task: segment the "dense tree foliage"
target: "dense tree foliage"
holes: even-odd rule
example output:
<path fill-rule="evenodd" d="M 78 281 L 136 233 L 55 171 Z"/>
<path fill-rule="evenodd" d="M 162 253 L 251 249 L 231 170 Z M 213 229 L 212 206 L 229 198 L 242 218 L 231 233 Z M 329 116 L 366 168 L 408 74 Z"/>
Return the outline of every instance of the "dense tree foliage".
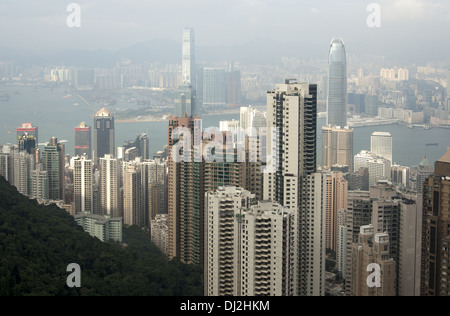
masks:
<path fill-rule="evenodd" d="M 200 267 L 182 264 L 177 260 L 168 261 L 150 241 L 150 236 L 137 227 L 124 228 L 124 242 L 126 246 L 116 243 L 104 243 L 86 233 L 76 223 L 73 218 L 64 211 L 55 206 L 40 206 L 36 202 L 21 195 L 0 176 L 0 296 L 11 295 L 22 296 L 203 296 L 202 273 Z M 78 263 L 81 269 L 81 288 L 68 288 L 66 281 L 71 272 L 67 272 L 67 266 L 72 263 Z"/>

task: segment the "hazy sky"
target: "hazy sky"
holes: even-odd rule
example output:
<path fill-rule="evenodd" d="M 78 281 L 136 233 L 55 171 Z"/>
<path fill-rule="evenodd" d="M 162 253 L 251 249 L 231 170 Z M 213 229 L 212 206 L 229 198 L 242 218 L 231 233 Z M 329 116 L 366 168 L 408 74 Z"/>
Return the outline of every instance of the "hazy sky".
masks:
<path fill-rule="evenodd" d="M 429 59 L 450 59 L 450 0 L 291 0 L 92 0 L 0 0 L 0 47 L 31 49 L 35 51 L 52 51 L 70 48 L 114 50 L 153 39 L 169 39 L 181 41 L 182 29 L 186 26 L 194 27 L 196 34 L 196 44 L 207 46 L 221 45 L 230 46 L 247 42 L 256 38 L 276 39 L 281 42 L 300 42 L 328 45 L 332 37 L 343 37 L 354 52 L 379 54 L 388 53 L 425 56 Z M 65 9 L 72 1 L 81 5 L 81 28 L 69 28 L 65 22 L 70 13 Z M 381 8 L 381 28 L 368 28 L 366 20 L 371 13 L 366 10 L 370 3 L 378 3 Z"/>

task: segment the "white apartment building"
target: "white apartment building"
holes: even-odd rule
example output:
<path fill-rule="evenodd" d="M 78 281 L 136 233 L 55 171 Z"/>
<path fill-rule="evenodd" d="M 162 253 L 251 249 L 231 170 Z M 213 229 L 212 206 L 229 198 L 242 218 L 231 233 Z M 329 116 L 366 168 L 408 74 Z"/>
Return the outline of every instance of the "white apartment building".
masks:
<path fill-rule="evenodd" d="M 121 205 L 120 182 L 120 170 L 118 160 L 114 159 L 112 155 L 105 155 L 105 157 L 100 159 L 100 207 L 103 215 L 106 215 L 115 217 L 119 217 L 123 216 L 122 211 Z"/>
<path fill-rule="evenodd" d="M 168 214 L 157 214 L 154 220 L 151 220 L 151 239 L 154 244 L 161 250 L 161 252 L 167 255 L 168 253 Z"/>
<path fill-rule="evenodd" d="M 393 162 L 393 152 L 392 135 L 388 132 L 374 132 L 371 136 L 371 152 L 388 160 L 391 161 L 391 165 Z"/>
<path fill-rule="evenodd" d="M 369 172 L 369 186 L 374 186 L 380 180 L 385 180 L 383 179 L 391 180 L 391 161 L 376 154 L 368 151 L 363 150 L 354 157 L 354 172 L 356 172 L 362 167 L 368 168 Z"/>
<path fill-rule="evenodd" d="M 74 218 L 78 225 L 82 226 L 84 231 L 90 234 L 90 235 L 99 239 L 103 242 L 107 242 L 111 240 L 115 241 L 122 242 L 122 218 L 104 216 L 86 213 L 83 212 L 74 216 Z"/>
<path fill-rule="evenodd" d="M 254 197 L 249 191 L 234 187 L 221 187 L 217 191 L 206 193 L 205 216 L 206 239 L 205 254 L 205 295 L 210 296 L 287 296 L 296 294 L 295 237 L 295 212 L 270 201 L 264 201 L 257 204 L 251 205 Z"/>
<path fill-rule="evenodd" d="M 74 160 L 74 194 L 75 212 L 76 214 L 83 213 L 93 213 L 94 202 L 93 199 L 93 164 L 92 160 L 87 159 L 86 154 L 81 157 L 76 157 Z"/>
<path fill-rule="evenodd" d="M 292 83 L 286 79 L 286 83 L 277 85 L 276 89 L 267 93 L 267 125 L 268 131 L 266 148 L 267 152 L 266 158 L 267 164 L 264 170 L 264 200 L 271 200 L 294 211 L 296 215 L 296 227 L 294 231 L 294 237 L 296 241 L 296 279 L 297 285 L 296 295 L 303 296 L 318 296 L 325 295 L 325 267 L 326 239 L 325 235 L 326 223 L 326 194 L 327 188 L 326 174 L 317 173 L 316 157 L 317 135 L 316 125 L 317 115 L 317 85 Z"/>

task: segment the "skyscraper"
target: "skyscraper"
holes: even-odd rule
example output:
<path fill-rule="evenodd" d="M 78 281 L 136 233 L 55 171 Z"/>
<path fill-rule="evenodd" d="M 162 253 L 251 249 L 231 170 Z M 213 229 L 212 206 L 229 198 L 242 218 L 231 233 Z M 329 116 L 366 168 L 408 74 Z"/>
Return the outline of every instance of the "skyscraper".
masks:
<path fill-rule="evenodd" d="M 92 137 L 91 132 L 91 127 L 89 126 L 84 122 L 82 122 L 79 126 L 75 128 L 75 156 L 79 156 L 80 157 L 84 154 L 86 154 L 88 158 L 92 158 L 92 150 L 91 141 Z"/>
<path fill-rule="evenodd" d="M 229 69 L 227 73 L 226 72 L 227 80 L 227 104 L 233 106 L 241 105 L 241 72 L 238 70 L 234 69 L 234 67 L 233 63 L 230 63 Z"/>
<path fill-rule="evenodd" d="M 346 210 L 348 206 L 348 183 L 345 179 L 342 173 L 338 172 L 332 172 L 327 175 L 327 190 L 326 225 L 326 238 L 327 248 L 336 251 L 337 249 L 338 223 L 338 214 L 339 210 Z"/>
<path fill-rule="evenodd" d="M 354 156 L 354 172 L 358 172 L 361 167 L 368 168 L 369 176 L 369 187 L 375 185 L 380 180 L 385 180 L 383 179 L 391 180 L 391 161 L 375 154 L 364 150 Z"/>
<path fill-rule="evenodd" d="M 317 85 L 296 84 L 287 83 L 277 85 L 276 89 L 267 93 L 267 131 L 277 136 L 275 140 L 269 135 L 267 145 L 268 152 L 266 156 L 268 167 L 272 166 L 275 170 L 265 173 L 264 186 L 264 198 L 275 201 L 285 206 L 291 204 L 294 209 L 299 206 L 296 194 L 288 196 L 286 182 L 292 182 L 290 192 L 300 192 L 300 178 L 316 172 L 316 157 L 317 153 L 316 146 L 317 102 Z M 274 145 L 279 147 L 273 149 Z"/>
<path fill-rule="evenodd" d="M 198 117 L 193 118 L 185 117 L 171 117 L 169 121 L 168 134 L 169 155 L 168 166 L 168 226 L 169 230 L 168 251 L 168 258 L 181 257 L 180 250 L 180 242 L 182 234 L 189 227 L 189 222 L 201 220 L 198 217 L 182 223 L 182 217 L 185 218 L 189 209 L 194 209 L 193 202 L 197 202 L 195 208 L 199 210 L 200 206 L 199 204 L 200 200 L 199 179 L 198 168 L 196 169 L 198 175 L 189 179 L 189 174 L 193 173 L 192 167 L 194 163 L 176 162 L 171 155 L 175 145 L 182 140 L 175 139 L 175 135 L 177 128 L 184 128 L 189 131 L 193 136 L 196 129 L 201 133 L 201 119 Z M 185 149 L 184 154 L 188 160 L 192 158 Z M 191 198 L 194 186 L 196 189 L 195 198 Z M 196 257 L 197 262 L 200 263 L 199 253 Z M 193 137 L 190 144 L 194 144 Z M 183 258 L 179 260 L 186 260 L 186 256 Z M 184 227 L 183 232 L 179 228 Z M 195 245 L 191 241 L 190 245 Z M 189 244 L 188 240 L 185 244 Z M 198 244 L 201 241 L 197 240 Z"/>
<path fill-rule="evenodd" d="M 435 163 L 435 174 L 430 176 L 423 187 L 423 211 L 422 264 L 421 295 L 426 296 L 450 296 L 450 292 L 449 265 L 448 261 L 450 256 L 450 165 L 450 147 L 446 154 Z"/>
<path fill-rule="evenodd" d="M 374 132 L 371 136 L 371 152 L 386 159 L 391 161 L 391 164 L 393 164 L 393 154 L 392 135 L 388 132 Z"/>
<path fill-rule="evenodd" d="M 419 163 L 416 175 L 416 180 L 414 184 L 413 182 L 412 189 L 418 192 L 423 192 L 423 186 L 426 181 L 427 181 L 428 177 L 434 173 L 434 169 L 432 165 L 430 164 L 428 159 L 426 155 L 423 160 Z"/>
<path fill-rule="evenodd" d="M 384 233 L 376 233 L 372 225 L 360 227 L 360 232 L 358 242 L 353 245 L 353 258 L 354 256 L 353 267 L 352 296 L 395 296 L 395 280 L 396 276 L 395 269 L 395 262 L 389 255 L 390 242 L 389 241 L 389 235 Z M 368 281 L 371 280 L 370 276 L 373 270 L 367 271 L 371 264 L 377 264 L 381 271 L 379 276 L 380 282 L 379 286 L 369 286 Z"/>
<path fill-rule="evenodd" d="M 255 169 L 252 165 L 238 159 L 238 151 L 232 146 L 216 147 L 215 141 L 226 138 L 230 140 L 231 134 L 219 132 L 203 133 L 200 118 L 176 117 L 171 117 L 169 121 L 168 199 L 169 253 L 169 258 L 178 257 L 182 262 L 203 265 L 205 237 L 205 193 L 216 189 L 221 186 L 235 186 L 247 189 L 247 186 L 254 186 L 258 181 L 257 176 L 252 177 L 247 174 Z M 173 157 L 182 151 L 183 160 L 178 161 Z M 182 128 L 182 134 L 176 128 Z M 218 157 L 225 157 L 223 161 Z M 261 191 L 261 185 L 257 188 Z M 258 169 L 259 174 L 262 169 Z M 246 180 L 251 177 L 251 181 Z"/>
<path fill-rule="evenodd" d="M 103 157 L 107 154 L 114 155 L 115 147 L 115 136 L 114 117 L 110 111 L 105 108 L 103 108 L 95 114 L 94 121 L 94 159 L 97 160 Z"/>
<path fill-rule="evenodd" d="M 149 149 L 149 143 L 148 134 L 143 133 L 139 135 L 133 140 L 125 141 L 123 146 L 118 148 L 118 152 L 120 148 L 122 153 L 117 155 L 117 158 L 121 159 L 125 159 L 127 161 L 131 161 L 138 157 L 142 158 L 142 160 L 146 160 L 150 158 Z"/>
<path fill-rule="evenodd" d="M 195 60 L 195 39 L 194 30 L 191 28 L 185 28 L 183 31 L 182 66 L 182 83 L 190 84 L 196 90 L 196 74 L 195 69 L 196 71 Z"/>
<path fill-rule="evenodd" d="M 373 116 L 374 117 L 378 115 L 378 96 L 373 94 L 366 94 L 365 97 L 365 114 L 369 116 Z"/>
<path fill-rule="evenodd" d="M 44 148 L 42 155 L 42 163 L 46 172 L 47 170 L 49 181 L 49 200 L 64 200 L 65 180 L 65 146 L 58 142 L 57 138 L 52 137 Z"/>
<path fill-rule="evenodd" d="M 120 194 L 120 175 L 119 162 L 110 155 L 104 155 L 106 156 L 100 159 L 100 204 L 101 214 L 110 216 L 115 217 L 121 217 L 123 216 L 122 212 Z"/>
<path fill-rule="evenodd" d="M 343 40 L 339 38 L 333 38 L 329 50 L 329 56 L 328 87 L 327 110 L 327 125 L 338 126 L 343 127 L 347 126 L 347 72 L 346 51 Z"/>
<path fill-rule="evenodd" d="M 296 293 L 295 282 L 295 241 L 293 237 L 295 228 L 295 211 L 288 209 L 270 201 L 265 201 L 252 205 L 253 196 L 249 191 L 234 187 L 221 187 L 215 191 L 206 193 L 206 215 L 207 231 L 206 235 L 207 243 L 205 250 L 205 295 L 212 296 L 291 296 Z"/>
<path fill-rule="evenodd" d="M 141 185 L 141 181 L 142 169 L 140 164 L 136 163 L 129 163 L 124 172 L 123 179 L 123 190 L 124 194 L 123 205 L 123 210 L 124 224 L 129 226 L 134 225 L 142 227 L 145 226 L 145 207 L 144 202 L 143 191 Z"/>
<path fill-rule="evenodd" d="M 83 155 L 83 156 L 75 158 L 74 163 L 74 196 L 75 212 L 76 214 L 85 213 L 93 213 L 94 209 L 93 186 L 93 162 L 87 158 L 87 155 Z"/>
<path fill-rule="evenodd" d="M 37 164 L 36 169 L 31 171 L 30 180 L 30 197 L 34 198 L 39 201 L 44 199 L 44 201 L 49 199 L 49 188 L 48 175 L 47 171 L 44 171 L 42 164 Z"/>
<path fill-rule="evenodd" d="M 324 126 L 322 129 L 322 167 L 329 170 L 335 165 L 348 166 L 349 170 L 353 171 L 353 142 L 354 130 L 347 127 L 343 128 L 334 126 Z"/>
<path fill-rule="evenodd" d="M 32 125 L 32 123 L 23 123 L 21 127 L 17 128 L 16 133 L 17 131 L 17 140 L 21 139 L 24 136 L 34 136 L 35 141 L 35 145 L 37 148 L 38 144 L 38 127 Z"/>
<path fill-rule="evenodd" d="M 285 83 L 277 85 L 276 89 L 267 93 L 267 125 L 269 132 L 267 144 L 266 167 L 264 177 L 264 199 L 276 202 L 296 212 L 297 222 L 297 227 L 295 231 L 297 268 L 297 293 L 302 296 L 319 296 L 325 294 L 324 284 L 325 232 L 326 219 L 323 211 L 326 207 L 326 174 L 316 173 L 316 144 L 317 104 L 317 85 L 292 83 L 287 79 Z"/>
<path fill-rule="evenodd" d="M 1 147 L 0 148 L 0 176 L 3 176 L 6 180 L 12 184 L 14 175 L 13 155 L 11 146 L 5 145 Z"/>
<path fill-rule="evenodd" d="M 196 98 L 196 91 L 191 84 L 186 83 L 182 83 L 179 87 L 177 92 L 177 96 L 175 98 L 175 116 L 180 117 L 184 117 L 186 113 L 188 117 L 193 117 L 197 115 Z"/>
<path fill-rule="evenodd" d="M 203 75 L 203 109 L 207 110 L 213 108 L 211 109 L 221 108 L 225 107 L 227 103 L 227 80 L 226 73 L 225 69 L 215 68 L 205 68 Z"/>
<path fill-rule="evenodd" d="M 265 127 L 267 126 L 267 122 L 266 113 L 258 110 L 255 108 L 251 106 L 247 107 L 241 107 L 240 110 L 240 127 L 242 130 L 246 130 L 250 128 L 254 128 L 256 129 L 260 128 Z"/>
<path fill-rule="evenodd" d="M 351 295 L 353 274 L 352 267 L 354 259 L 352 256 L 352 245 L 358 242 L 360 230 L 361 226 L 370 225 L 372 218 L 372 204 L 369 191 L 348 191 L 348 208 L 345 215 L 345 223 L 346 231 L 344 235 L 345 242 L 343 242 L 344 245 L 342 251 L 337 253 L 337 262 L 344 262 L 342 271 L 344 275 L 345 283 L 345 290 L 347 295 Z"/>
<path fill-rule="evenodd" d="M 400 234 L 399 247 L 398 278 L 398 296 L 420 296 L 421 274 L 422 247 L 423 205 L 423 201 L 422 194 L 406 194 L 406 192 L 400 202 Z"/>
<path fill-rule="evenodd" d="M 36 149 L 38 146 L 35 137 L 32 135 L 28 135 L 25 131 L 25 135 L 18 136 L 18 141 L 19 151 L 24 151 L 35 156 L 36 156 Z"/>
<path fill-rule="evenodd" d="M 25 195 L 29 195 L 30 187 L 30 176 L 31 172 L 34 168 L 35 162 L 34 156 L 22 151 L 21 153 L 16 149 L 14 152 L 13 157 L 14 173 L 13 184 L 21 194 Z"/>

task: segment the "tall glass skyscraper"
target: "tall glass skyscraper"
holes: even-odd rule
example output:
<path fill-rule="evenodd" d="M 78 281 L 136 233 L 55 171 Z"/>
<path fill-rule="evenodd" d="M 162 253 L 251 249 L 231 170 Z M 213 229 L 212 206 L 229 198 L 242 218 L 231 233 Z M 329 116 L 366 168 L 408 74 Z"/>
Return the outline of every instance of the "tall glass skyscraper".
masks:
<path fill-rule="evenodd" d="M 209 109 L 224 108 L 227 103 L 227 77 L 226 70 L 221 68 L 205 68 L 203 75 L 203 105 L 204 109 Z"/>
<path fill-rule="evenodd" d="M 190 84 L 186 83 L 182 83 L 179 87 L 177 96 L 175 98 L 175 116 L 184 118 L 185 114 L 189 117 L 193 117 L 197 115 L 196 102 L 196 91 Z"/>
<path fill-rule="evenodd" d="M 194 34 L 194 30 L 190 28 L 185 28 L 183 32 L 182 65 L 182 82 L 189 84 L 196 90 L 196 84 L 195 63 L 195 46 L 194 41 L 195 39 Z"/>
<path fill-rule="evenodd" d="M 106 154 L 110 154 L 114 155 L 115 147 L 115 137 L 114 118 L 111 112 L 105 108 L 103 108 L 95 114 L 94 121 L 94 158 L 96 159 L 103 158 Z"/>
<path fill-rule="evenodd" d="M 327 124 L 330 125 L 343 127 L 347 126 L 347 111 L 346 107 L 347 91 L 347 76 L 346 53 L 343 39 L 339 38 L 333 38 L 330 46 L 329 57 L 328 87 L 327 110 Z"/>

